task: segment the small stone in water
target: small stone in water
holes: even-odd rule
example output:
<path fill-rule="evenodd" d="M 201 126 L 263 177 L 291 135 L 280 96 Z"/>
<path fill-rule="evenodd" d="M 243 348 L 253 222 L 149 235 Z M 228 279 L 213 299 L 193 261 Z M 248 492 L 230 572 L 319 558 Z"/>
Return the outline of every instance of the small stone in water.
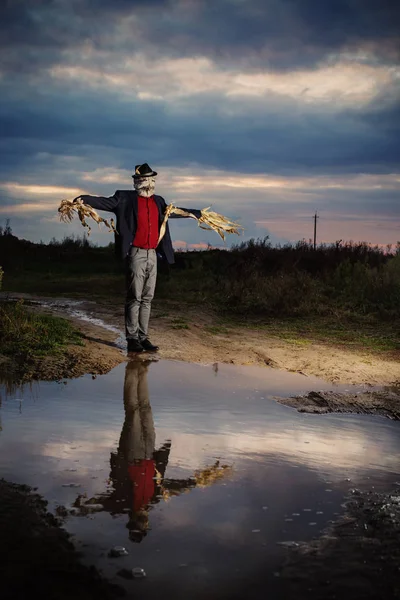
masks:
<path fill-rule="evenodd" d="M 310 521 L 309 526 L 315 526 L 318 524 L 315 522 L 311 522 Z"/>
<path fill-rule="evenodd" d="M 332 492 L 332 489 L 326 489 L 325 492 Z"/>
<path fill-rule="evenodd" d="M 66 484 L 62 484 L 62 487 L 67 487 L 74 488 L 81 487 L 81 484 L 75 483 L 70 483 Z"/>
<path fill-rule="evenodd" d="M 258 533 L 262 530 L 258 529 L 254 529 L 253 528 L 252 533 Z"/>
<path fill-rule="evenodd" d="M 115 546 L 110 550 L 109 555 L 112 557 L 117 557 L 124 556 L 129 554 L 125 547 L 121 546 Z"/>
<path fill-rule="evenodd" d="M 294 520 L 291 518 L 287 518 L 286 517 L 285 522 L 291 522 Z"/>
<path fill-rule="evenodd" d="M 294 541 L 284 541 L 282 542 L 278 542 L 277 545 L 279 545 L 290 548 L 294 548 L 299 546 L 299 544 Z"/>
<path fill-rule="evenodd" d="M 292 516 L 300 516 L 300 513 L 292 513 Z"/>
<path fill-rule="evenodd" d="M 133 578 L 137 578 L 137 579 L 146 577 L 146 574 L 143 568 L 137 567 L 136 567 L 132 569 L 132 574 Z"/>
<path fill-rule="evenodd" d="M 302 510 L 305 512 L 311 512 L 312 509 L 306 508 Z"/>
<path fill-rule="evenodd" d="M 323 513 L 323 511 L 317 511 L 316 514 L 318 515 L 322 515 Z"/>
<path fill-rule="evenodd" d="M 84 504 L 83 507 L 90 512 L 99 512 L 103 510 L 104 508 L 105 507 L 101 504 Z"/>
<path fill-rule="evenodd" d="M 269 508 L 267 506 L 263 506 L 262 508 L 263 510 L 267 510 Z"/>

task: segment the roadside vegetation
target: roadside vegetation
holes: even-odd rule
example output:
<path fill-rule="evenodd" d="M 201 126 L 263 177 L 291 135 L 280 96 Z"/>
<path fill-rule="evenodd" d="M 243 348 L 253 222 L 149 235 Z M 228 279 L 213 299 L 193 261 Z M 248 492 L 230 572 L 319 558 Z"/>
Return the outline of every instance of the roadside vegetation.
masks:
<path fill-rule="evenodd" d="M 280 336 L 296 341 L 327 338 L 340 344 L 366 346 L 377 350 L 400 349 L 400 246 L 383 248 L 365 243 L 341 242 L 329 245 L 321 244 L 315 249 L 307 242 L 274 246 L 266 238 L 242 243 L 229 250 L 214 249 L 198 252 L 177 252 L 175 266 L 169 267 L 161 261 L 155 299 L 165 307 L 192 305 L 213 310 L 218 317 L 217 327 L 233 327 L 235 323 L 266 328 L 269 334 Z M 104 247 L 95 247 L 85 238 L 66 237 L 62 242 L 53 240 L 48 244 L 37 244 L 16 238 L 9 229 L 0 230 L 0 255 L 4 271 L 3 290 L 93 298 L 120 303 L 124 293 L 123 263 L 114 257 L 114 244 Z"/>
<path fill-rule="evenodd" d="M 23 301 L 15 302 L 1 302 L 0 307 L 0 346 L 2 355 L 17 358 L 22 360 L 54 354 L 63 350 L 67 344 L 81 344 L 81 336 L 66 319 L 50 315 L 36 314 L 24 305 Z"/>

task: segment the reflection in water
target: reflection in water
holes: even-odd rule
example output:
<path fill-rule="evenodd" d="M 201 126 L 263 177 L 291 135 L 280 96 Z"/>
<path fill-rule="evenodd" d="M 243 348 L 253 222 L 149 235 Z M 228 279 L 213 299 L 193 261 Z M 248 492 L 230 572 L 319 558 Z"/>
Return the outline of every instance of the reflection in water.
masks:
<path fill-rule="evenodd" d="M 38 381 L 20 382 L 15 382 L 14 376 L 10 374 L 3 370 L 4 371 L 0 371 L 0 408 L 1 408 L 3 401 L 9 398 L 12 399 L 17 395 L 21 397 L 25 395 L 28 388 L 31 396 L 37 396 L 38 385 Z"/>
<path fill-rule="evenodd" d="M 173 478 L 169 479 L 165 477 L 171 448 L 171 441 L 166 439 L 157 451 L 155 447 L 155 429 L 152 408 L 150 402 L 147 375 L 152 360 L 131 360 L 126 365 L 123 396 L 125 416 L 117 451 L 111 453 L 110 463 L 111 467 L 110 477 L 113 488 L 111 492 L 84 502 L 83 496 L 79 496 L 75 504 L 84 515 L 91 505 L 101 504 L 111 515 L 129 513 L 128 527 L 130 539 L 135 542 L 141 542 L 150 528 L 149 521 L 149 511 L 152 505 L 197 487 L 206 487 L 220 480 L 233 470 L 227 465 L 220 465 L 218 460 L 212 465 L 195 471 L 192 476 L 182 479 Z"/>

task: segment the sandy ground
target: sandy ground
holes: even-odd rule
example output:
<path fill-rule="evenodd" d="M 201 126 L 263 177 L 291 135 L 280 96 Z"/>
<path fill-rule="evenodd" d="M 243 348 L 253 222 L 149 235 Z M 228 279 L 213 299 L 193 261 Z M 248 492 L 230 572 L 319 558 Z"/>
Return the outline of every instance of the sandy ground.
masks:
<path fill-rule="evenodd" d="M 215 317 L 210 311 L 188 308 L 168 307 L 168 312 L 156 303 L 152 315 L 150 326 L 150 339 L 160 346 L 159 358 L 205 363 L 228 363 L 240 365 L 250 365 L 267 366 L 307 375 L 314 375 L 331 382 L 338 383 L 380 385 L 400 384 L 400 352 L 389 352 L 375 355 L 367 350 L 345 350 L 328 344 L 312 343 L 304 345 L 289 342 L 279 338 L 270 337 L 261 329 L 237 326 L 219 327 Z M 91 302 L 84 302 L 80 308 L 123 330 L 123 313 L 122 306 L 113 306 Z"/>

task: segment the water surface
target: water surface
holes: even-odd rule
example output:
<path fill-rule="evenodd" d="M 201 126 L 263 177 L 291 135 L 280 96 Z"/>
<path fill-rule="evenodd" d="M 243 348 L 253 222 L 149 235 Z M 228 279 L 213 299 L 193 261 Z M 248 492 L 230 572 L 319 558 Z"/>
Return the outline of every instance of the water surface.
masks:
<path fill-rule="evenodd" d="M 62 383 L 42 383 L 11 392 L 1 387 L 0 477 L 35 486 L 54 510 L 61 505 L 68 508 L 90 501 L 95 504 L 95 512 L 79 507 L 65 518 L 65 527 L 73 533 L 86 561 L 96 564 L 107 576 L 133 590 L 139 586 L 142 599 L 179 591 L 191 598 L 220 597 L 245 590 L 248 582 L 264 577 L 272 598 L 279 583 L 274 574 L 286 551 L 278 542 L 311 539 L 341 510 L 341 502 L 351 488 L 387 488 L 397 480 L 400 448 L 399 424 L 379 417 L 343 415 L 306 415 L 274 402 L 273 397 L 331 389 L 332 385 L 317 379 L 266 368 L 220 365 L 206 366 L 168 361 L 131 361 L 94 380 L 89 376 Z M 120 568 L 144 567 L 148 577 L 141 581 L 125 581 L 116 575 Z M 116 559 L 108 557 L 110 547 L 124 545 L 130 555 Z M 350 386 L 334 386 L 340 392 Z"/>

